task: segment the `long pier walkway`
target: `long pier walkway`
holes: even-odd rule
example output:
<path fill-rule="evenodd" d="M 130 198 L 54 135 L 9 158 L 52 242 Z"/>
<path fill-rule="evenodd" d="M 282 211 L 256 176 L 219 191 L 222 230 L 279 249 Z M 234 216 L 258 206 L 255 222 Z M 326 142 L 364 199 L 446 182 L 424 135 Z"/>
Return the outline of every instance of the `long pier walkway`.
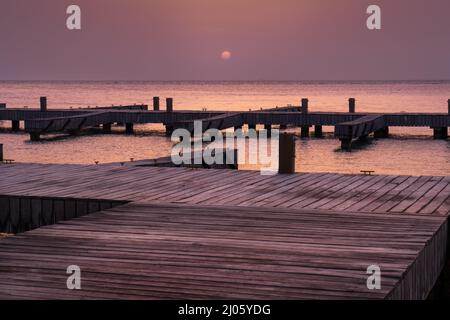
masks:
<path fill-rule="evenodd" d="M 165 111 L 160 109 L 160 101 L 158 97 L 153 98 L 153 110 L 149 111 L 147 105 L 143 105 L 64 110 L 58 109 L 52 110 L 47 108 L 47 98 L 42 96 L 40 109 L 28 109 L 7 108 L 5 103 L 0 105 L 0 120 L 11 121 L 13 130 L 18 131 L 23 120 L 25 129 L 29 134 L 32 141 L 39 140 L 44 134 L 63 133 L 75 134 L 84 129 L 102 126 L 104 133 L 111 133 L 111 125 L 115 123 L 124 125 L 126 134 L 133 133 L 135 124 L 157 123 L 165 125 L 168 136 L 177 128 L 186 128 L 192 132 L 194 127 L 194 121 L 201 121 L 203 130 L 214 129 L 222 130 L 232 128 L 236 129 L 246 125 L 250 128 L 254 128 L 258 125 L 264 125 L 265 130 L 271 130 L 275 126 L 282 128 L 289 126 L 301 127 L 302 138 L 310 137 L 310 127 L 314 127 L 314 133 L 315 137 L 322 137 L 322 126 L 334 126 L 335 137 L 340 140 L 342 149 L 351 150 L 353 140 L 363 140 L 372 133 L 376 138 L 388 138 L 390 127 L 427 127 L 433 130 L 434 139 L 447 139 L 450 125 L 450 99 L 448 103 L 448 113 L 387 113 L 381 114 L 356 112 L 356 102 L 354 98 L 349 99 L 348 112 L 310 112 L 309 99 L 302 99 L 300 105 L 240 112 L 214 111 L 174 111 L 173 98 L 167 98 Z"/>

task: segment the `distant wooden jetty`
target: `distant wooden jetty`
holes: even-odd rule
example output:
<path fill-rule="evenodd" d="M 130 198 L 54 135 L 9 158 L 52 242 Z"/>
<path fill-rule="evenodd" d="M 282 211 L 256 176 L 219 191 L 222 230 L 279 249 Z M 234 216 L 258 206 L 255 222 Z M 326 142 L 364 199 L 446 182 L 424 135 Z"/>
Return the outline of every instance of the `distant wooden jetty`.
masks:
<path fill-rule="evenodd" d="M 424 299 L 431 293 L 448 259 L 448 215 L 450 211 L 450 177 L 352 175 L 311 173 L 264 176 L 258 172 L 233 170 L 144 167 L 128 164 L 84 165 L 0 164 L 0 231 L 20 233 L 0 241 L 0 298 L 67 299 L 211 299 Z M 66 269 L 70 264 L 81 267 L 82 290 L 68 290 Z M 367 287 L 367 268 L 374 265 L 381 268 L 381 288 L 373 291 Z"/>
<path fill-rule="evenodd" d="M 376 138 L 388 138 L 390 127 L 428 127 L 432 129 L 434 138 L 439 139 L 447 139 L 450 125 L 450 99 L 448 103 L 448 113 L 356 113 L 356 102 L 354 98 L 349 99 L 348 112 L 310 112 L 308 99 L 302 99 L 301 105 L 243 112 L 209 111 L 175 111 L 173 101 L 170 97 L 166 101 L 166 110 L 162 111 L 160 107 L 160 100 L 157 96 L 153 100 L 153 111 L 148 111 L 148 105 L 75 109 L 69 110 L 47 109 L 47 100 L 43 96 L 40 109 L 19 109 L 7 108 L 5 103 L 0 110 L 0 120 L 11 121 L 13 130 L 20 130 L 20 121 L 24 121 L 24 126 L 33 141 L 39 140 L 42 135 L 53 133 L 66 133 L 73 134 L 87 128 L 102 126 L 105 133 L 111 132 L 111 124 L 124 124 L 126 133 L 133 133 L 134 124 L 158 123 L 165 124 L 167 135 L 177 128 L 186 128 L 192 132 L 194 128 L 194 121 L 202 121 L 202 130 L 217 129 L 240 128 L 246 124 L 249 128 L 254 128 L 258 125 L 263 125 L 265 129 L 270 130 L 275 126 L 282 128 L 289 126 L 301 127 L 302 138 L 310 137 L 310 127 L 314 127 L 314 136 L 322 137 L 322 126 L 335 126 L 335 137 L 340 140 L 342 149 L 351 150 L 353 141 L 366 139 L 371 133 Z"/>

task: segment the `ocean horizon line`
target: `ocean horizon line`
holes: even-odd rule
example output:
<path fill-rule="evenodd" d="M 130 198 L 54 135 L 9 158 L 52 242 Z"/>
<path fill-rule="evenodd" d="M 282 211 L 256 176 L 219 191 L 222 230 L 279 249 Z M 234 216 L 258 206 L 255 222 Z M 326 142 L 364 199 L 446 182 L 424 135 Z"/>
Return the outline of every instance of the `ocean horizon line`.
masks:
<path fill-rule="evenodd" d="M 56 80 L 0 80 L 0 83 L 184 83 L 206 83 L 210 84 L 219 83 L 217 84 L 226 83 L 234 84 L 239 83 L 295 83 L 318 84 L 328 84 L 332 83 L 349 84 L 361 84 L 372 83 L 376 84 L 385 83 L 412 83 L 410 84 L 419 83 L 433 84 L 440 83 L 450 83 L 450 79 L 420 80 L 421 79 L 413 80 L 336 80 L 110 80 L 64 80 L 58 79 Z"/>

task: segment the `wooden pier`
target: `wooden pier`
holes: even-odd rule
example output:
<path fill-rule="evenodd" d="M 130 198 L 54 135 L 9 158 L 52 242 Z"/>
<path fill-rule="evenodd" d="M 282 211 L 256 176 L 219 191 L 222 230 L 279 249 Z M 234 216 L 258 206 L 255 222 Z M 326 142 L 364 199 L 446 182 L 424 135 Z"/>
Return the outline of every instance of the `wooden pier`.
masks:
<path fill-rule="evenodd" d="M 433 130 L 433 136 L 437 139 L 447 139 L 450 125 L 450 102 L 448 113 L 389 113 L 381 114 L 356 112 L 356 102 L 354 98 L 349 99 L 348 112 L 311 112 L 308 99 L 302 99 L 301 105 L 248 111 L 249 112 L 203 111 L 174 110 L 174 99 L 168 98 L 166 102 L 166 110 L 161 110 L 159 97 L 154 97 L 153 102 L 153 110 L 149 111 L 147 105 L 116 107 L 89 108 L 67 110 L 49 109 L 46 100 L 41 101 L 41 109 L 12 109 L 5 107 L 0 109 L 0 120 L 6 120 L 11 121 L 13 131 L 18 131 L 23 120 L 25 129 L 30 135 L 30 140 L 39 140 L 42 135 L 53 133 L 66 133 L 73 134 L 85 129 L 102 126 L 105 133 L 110 133 L 112 124 L 117 123 L 124 124 L 128 134 L 133 133 L 133 125 L 138 124 L 158 123 L 165 125 L 168 136 L 177 128 L 184 128 L 193 133 L 194 127 L 194 121 L 201 121 L 202 130 L 215 129 L 222 130 L 231 128 L 238 129 L 246 125 L 250 128 L 255 128 L 259 125 L 270 131 L 274 125 L 281 128 L 292 126 L 301 128 L 301 137 L 306 138 L 310 136 L 309 128 L 315 126 L 315 137 L 322 137 L 322 126 L 335 126 L 335 137 L 339 139 L 344 150 L 351 150 L 352 142 L 358 139 L 363 140 L 371 134 L 376 138 L 388 138 L 390 127 L 427 127 Z"/>
<path fill-rule="evenodd" d="M 2 240 L 0 244 L 0 297 L 14 299 L 298 299 L 424 299 L 434 284 L 445 262 L 446 253 L 447 223 L 444 217 L 423 216 L 412 219 L 408 216 L 388 215 L 347 214 L 309 210 L 276 210 L 264 208 L 221 207 L 147 203 L 133 203 Z M 367 267 L 378 264 L 382 271 L 382 286 L 380 290 L 368 290 L 367 285 Z M 74 264 L 81 268 L 81 290 L 68 290 L 66 268 Z"/>
<path fill-rule="evenodd" d="M 94 165 L 13 164 L 0 162 L 0 232 L 17 234 L 0 240 L 0 299 L 212 299 L 425 299 L 431 293 L 448 260 L 448 216 L 450 212 L 450 176 L 378 176 L 369 171 L 362 175 L 347 175 L 328 173 L 282 174 L 267 176 L 255 171 L 161 167 L 144 166 L 138 162 Z M 308 138 L 312 126 L 316 137 L 322 137 L 323 126 L 333 126 L 343 149 L 351 150 L 353 140 L 363 140 L 372 134 L 377 138 L 388 138 L 390 126 L 430 127 L 436 139 L 447 139 L 450 125 L 450 100 L 448 113 L 431 114 L 411 113 L 385 114 L 356 112 L 356 99 L 349 99 L 349 112 L 311 112 L 308 99 L 302 99 L 300 105 L 241 112 L 174 110 L 174 99 L 167 98 L 165 110 L 161 110 L 159 97 L 153 98 L 153 110 L 149 111 L 147 105 L 119 106 L 72 109 L 50 109 L 46 97 L 41 97 L 39 109 L 12 109 L 0 103 L 0 120 L 11 121 L 12 131 L 20 130 L 21 120 L 32 141 L 50 133 L 76 134 L 82 130 L 102 126 L 105 133 L 111 132 L 112 124 L 120 124 L 128 135 L 134 132 L 134 124 L 163 123 L 168 134 L 179 127 L 194 132 L 194 121 L 201 121 L 201 130 L 264 126 L 270 132 L 275 127 L 299 126 L 301 138 Z M 288 146 L 281 152 L 288 161 L 282 161 L 281 173 L 293 172 L 293 138 L 283 135 L 280 144 Z M 81 268 L 82 290 L 68 290 L 66 268 L 74 264 Z M 367 285 L 368 269 L 371 265 L 381 269 L 381 289 L 371 290 Z"/>
<path fill-rule="evenodd" d="M 149 167 L 129 163 L 102 165 L 61 165 L 27 164 L 0 165 L 0 231 L 32 230 L 0 240 L 0 298 L 32 299 L 211 299 L 425 299 L 429 294 L 446 264 L 448 235 L 447 217 L 450 212 L 450 177 L 376 176 L 309 173 L 266 176 L 254 171 Z M 70 264 L 81 267 L 82 290 L 68 290 L 66 269 Z M 367 286 L 367 268 L 373 264 L 381 268 L 381 290 L 369 290 Z"/>

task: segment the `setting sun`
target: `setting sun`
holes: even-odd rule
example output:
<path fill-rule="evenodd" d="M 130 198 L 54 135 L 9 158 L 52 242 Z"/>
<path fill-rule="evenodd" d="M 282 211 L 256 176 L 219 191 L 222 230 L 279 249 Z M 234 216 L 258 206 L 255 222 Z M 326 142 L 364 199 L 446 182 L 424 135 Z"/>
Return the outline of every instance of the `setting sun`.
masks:
<path fill-rule="evenodd" d="M 232 55 L 231 56 L 231 52 L 229 51 L 224 51 L 223 53 L 222 51 L 221 58 L 224 60 L 230 60 Z"/>

